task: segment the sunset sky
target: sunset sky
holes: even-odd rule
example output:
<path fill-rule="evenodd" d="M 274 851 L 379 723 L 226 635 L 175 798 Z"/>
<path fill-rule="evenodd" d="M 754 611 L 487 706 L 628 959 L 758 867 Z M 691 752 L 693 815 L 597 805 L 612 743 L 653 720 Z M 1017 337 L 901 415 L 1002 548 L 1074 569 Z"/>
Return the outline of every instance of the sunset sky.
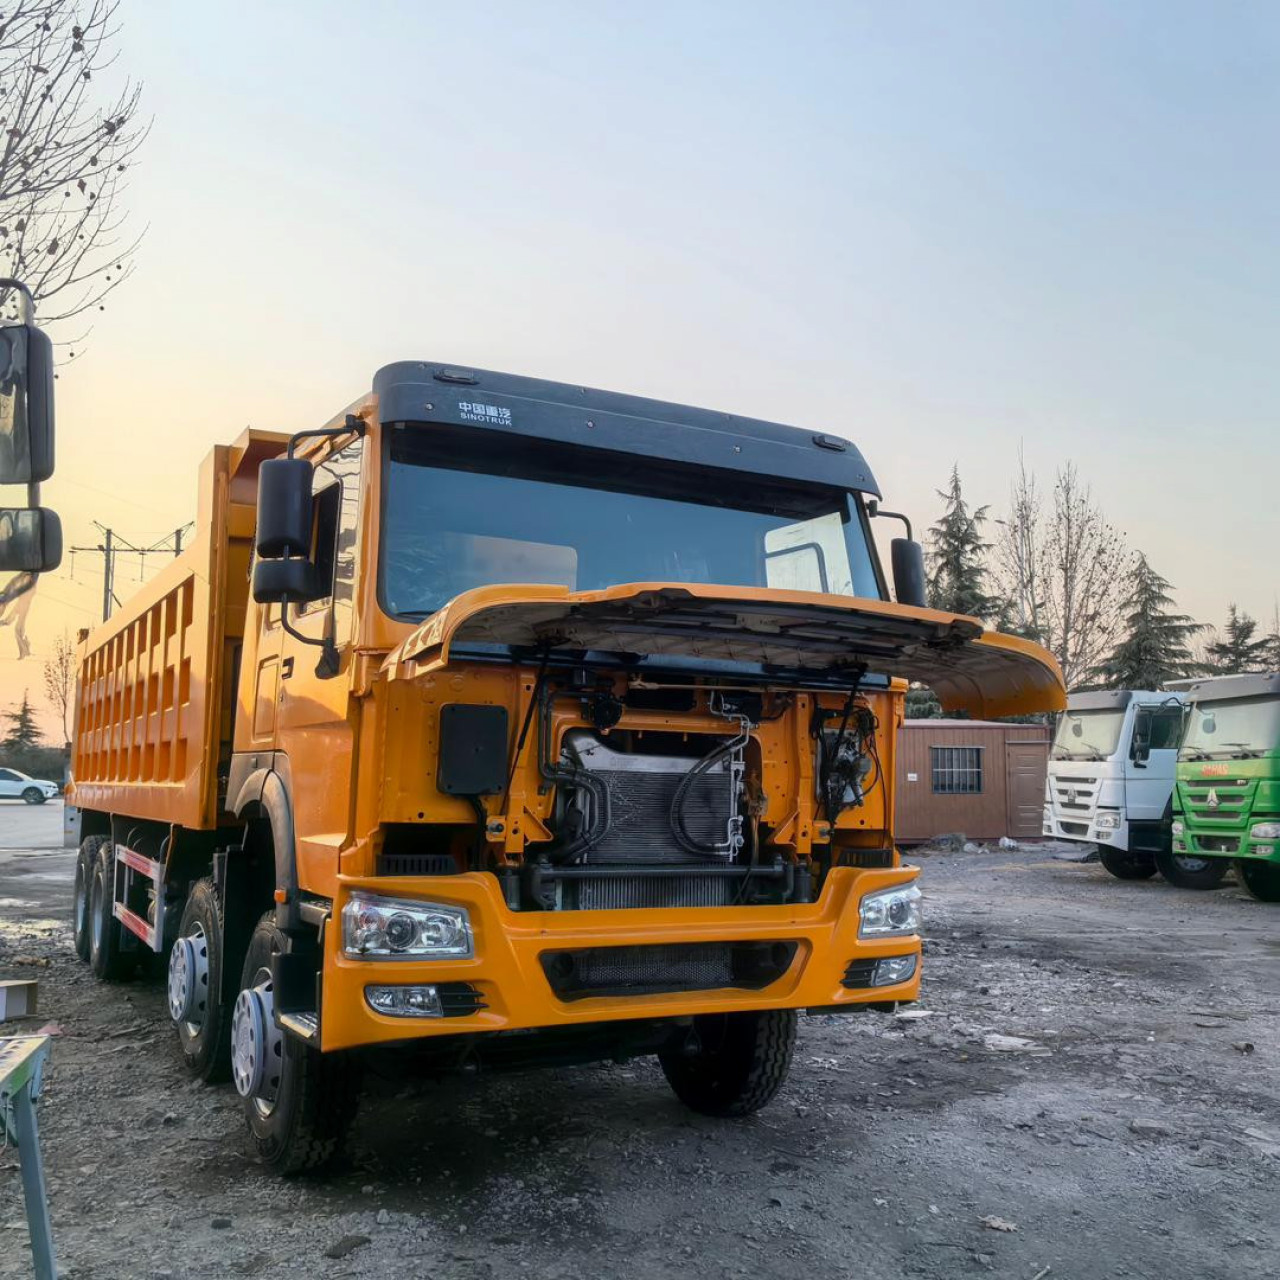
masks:
<path fill-rule="evenodd" d="M 295 430 L 320 423 L 368 387 L 374 368 L 399 358 L 443 359 L 700 404 L 848 435 L 860 444 L 892 505 L 928 524 L 953 461 L 972 500 L 1003 507 L 1020 441 L 1046 488 L 1058 463 L 1075 460 L 1107 514 L 1173 583 L 1184 610 L 1219 625 L 1231 601 L 1268 620 L 1275 603 L 1276 480 L 1280 461 L 1280 169 L 1278 165 L 1280 6 L 1260 4 L 788 3 L 280 3 L 213 6 L 123 0 L 118 70 L 140 79 L 154 127 L 126 199 L 145 238 L 132 279 L 108 302 L 84 351 L 59 379 L 59 466 L 45 499 L 62 513 L 69 545 L 98 541 L 93 519 L 147 543 L 192 517 L 198 459 L 247 425 Z M 101 558 L 71 557 L 41 586 L 30 617 L 34 657 L 17 663 L 11 630 L 0 629 L 0 708 L 41 685 L 40 660 L 57 634 L 97 620 Z M 136 562 L 121 562 L 119 589 L 138 579 Z"/>

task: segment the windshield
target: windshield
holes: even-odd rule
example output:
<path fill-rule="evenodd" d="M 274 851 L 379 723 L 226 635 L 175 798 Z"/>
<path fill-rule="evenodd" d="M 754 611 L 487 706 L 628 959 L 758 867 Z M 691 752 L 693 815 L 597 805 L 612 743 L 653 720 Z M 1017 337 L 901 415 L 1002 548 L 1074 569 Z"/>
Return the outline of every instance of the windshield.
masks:
<path fill-rule="evenodd" d="M 1116 749 L 1126 714 L 1126 709 L 1101 709 L 1064 712 L 1058 726 L 1051 751 L 1051 759 L 1103 759 L 1113 754 Z"/>
<path fill-rule="evenodd" d="M 1205 702 L 1193 706 L 1179 756 L 1182 760 L 1247 758 L 1280 748 L 1280 699 L 1262 697 Z"/>
<path fill-rule="evenodd" d="M 508 583 L 562 585 L 578 592 L 638 581 L 699 583 L 826 592 L 848 596 L 881 597 L 859 500 L 840 490 L 805 488 L 665 464 L 544 445 L 535 450 L 486 439 L 478 443 L 435 428 L 400 428 L 392 435 L 381 570 L 381 600 L 390 614 L 427 617 L 456 595 L 479 586 Z"/>

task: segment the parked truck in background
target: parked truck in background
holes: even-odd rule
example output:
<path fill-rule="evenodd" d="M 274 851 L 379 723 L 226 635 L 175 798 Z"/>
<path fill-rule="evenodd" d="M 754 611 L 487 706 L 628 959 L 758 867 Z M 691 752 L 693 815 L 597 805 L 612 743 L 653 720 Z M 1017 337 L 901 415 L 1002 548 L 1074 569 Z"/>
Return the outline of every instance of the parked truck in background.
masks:
<path fill-rule="evenodd" d="M 893 541 L 894 604 L 870 534 L 879 490 L 858 449 L 839 437 L 634 397 L 435 363 L 399 363 L 380 370 L 369 393 L 323 428 L 292 437 L 250 430 L 204 463 L 193 544 L 81 645 L 72 776 L 84 831 L 74 896 L 77 947 L 101 979 L 124 978 L 148 952 L 167 957 L 168 1004 L 188 1071 L 205 1080 L 233 1078 L 261 1157 L 285 1172 L 322 1167 L 337 1153 L 354 1114 L 363 1064 L 425 1073 L 656 1054 L 676 1095 L 701 1112 L 741 1116 L 767 1103 L 787 1072 L 799 1010 L 850 1011 L 915 999 L 920 985 L 919 892 L 893 841 L 895 746 L 907 680 L 928 681 L 945 706 L 987 717 L 1061 708 L 1065 697 L 1055 660 L 1035 644 L 985 631 L 975 619 L 924 609 L 921 550 L 909 537 Z"/>
<path fill-rule="evenodd" d="M 1280 902 L 1280 673 L 1219 677 L 1193 683 L 1186 693 L 1191 710 L 1178 757 L 1172 844 L 1177 856 L 1195 860 L 1200 875 L 1186 887 L 1211 888 L 1220 883 L 1233 858 L 1239 878 L 1252 895 L 1266 902 Z"/>
<path fill-rule="evenodd" d="M 1109 690 L 1070 693 L 1066 710 L 1059 719 L 1050 752 L 1045 791 L 1043 834 L 1054 839 L 1096 844 L 1103 867 L 1120 879 L 1146 879 L 1159 871 L 1174 882 L 1182 872 L 1172 845 L 1172 792 L 1185 710 L 1183 693 L 1139 690 Z"/>

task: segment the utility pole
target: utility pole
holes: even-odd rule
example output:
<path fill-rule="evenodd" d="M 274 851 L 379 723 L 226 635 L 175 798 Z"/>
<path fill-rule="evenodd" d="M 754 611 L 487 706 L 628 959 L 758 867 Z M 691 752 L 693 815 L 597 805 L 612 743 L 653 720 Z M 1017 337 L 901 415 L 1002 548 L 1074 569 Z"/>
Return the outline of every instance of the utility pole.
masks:
<path fill-rule="evenodd" d="M 95 525 L 102 531 L 102 540 L 97 546 L 83 546 L 70 548 L 73 558 L 76 553 L 102 554 L 104 563 L 103 578 L 102 616 L 104 622 L 110 619 L 113 606 L 120 603 L 114 589 L 116 561 L 119 554 L 136 554 L 144 561 L 148 555 L 161 554 L 177 556 L 181 555 L 184 536 L 193 526 L 191 522 L 175 529 L 172 535 L 168 535 L 148 546 L 135 545 L 114 530 L 95 521 Z"/>

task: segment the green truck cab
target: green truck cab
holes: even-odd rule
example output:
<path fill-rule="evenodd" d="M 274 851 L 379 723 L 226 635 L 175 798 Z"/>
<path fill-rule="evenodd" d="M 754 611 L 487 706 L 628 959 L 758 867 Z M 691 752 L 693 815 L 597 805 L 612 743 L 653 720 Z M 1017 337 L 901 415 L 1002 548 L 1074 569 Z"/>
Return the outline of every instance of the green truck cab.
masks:
<path fill-rule="evenodd" d="M 1173 850 L 1187 869 L 1198 873 L 1193 887 L 1214 888 L 1225 874 L 1229 859 L 1235 859 L 1238 875 L 1249 892 L 1265 902 L 1280 902 L 1280 673 L 1220 677 L 1196 682 L 1187 690 L 1190 711 L 1178 757 L 1174 795 Z"/>

